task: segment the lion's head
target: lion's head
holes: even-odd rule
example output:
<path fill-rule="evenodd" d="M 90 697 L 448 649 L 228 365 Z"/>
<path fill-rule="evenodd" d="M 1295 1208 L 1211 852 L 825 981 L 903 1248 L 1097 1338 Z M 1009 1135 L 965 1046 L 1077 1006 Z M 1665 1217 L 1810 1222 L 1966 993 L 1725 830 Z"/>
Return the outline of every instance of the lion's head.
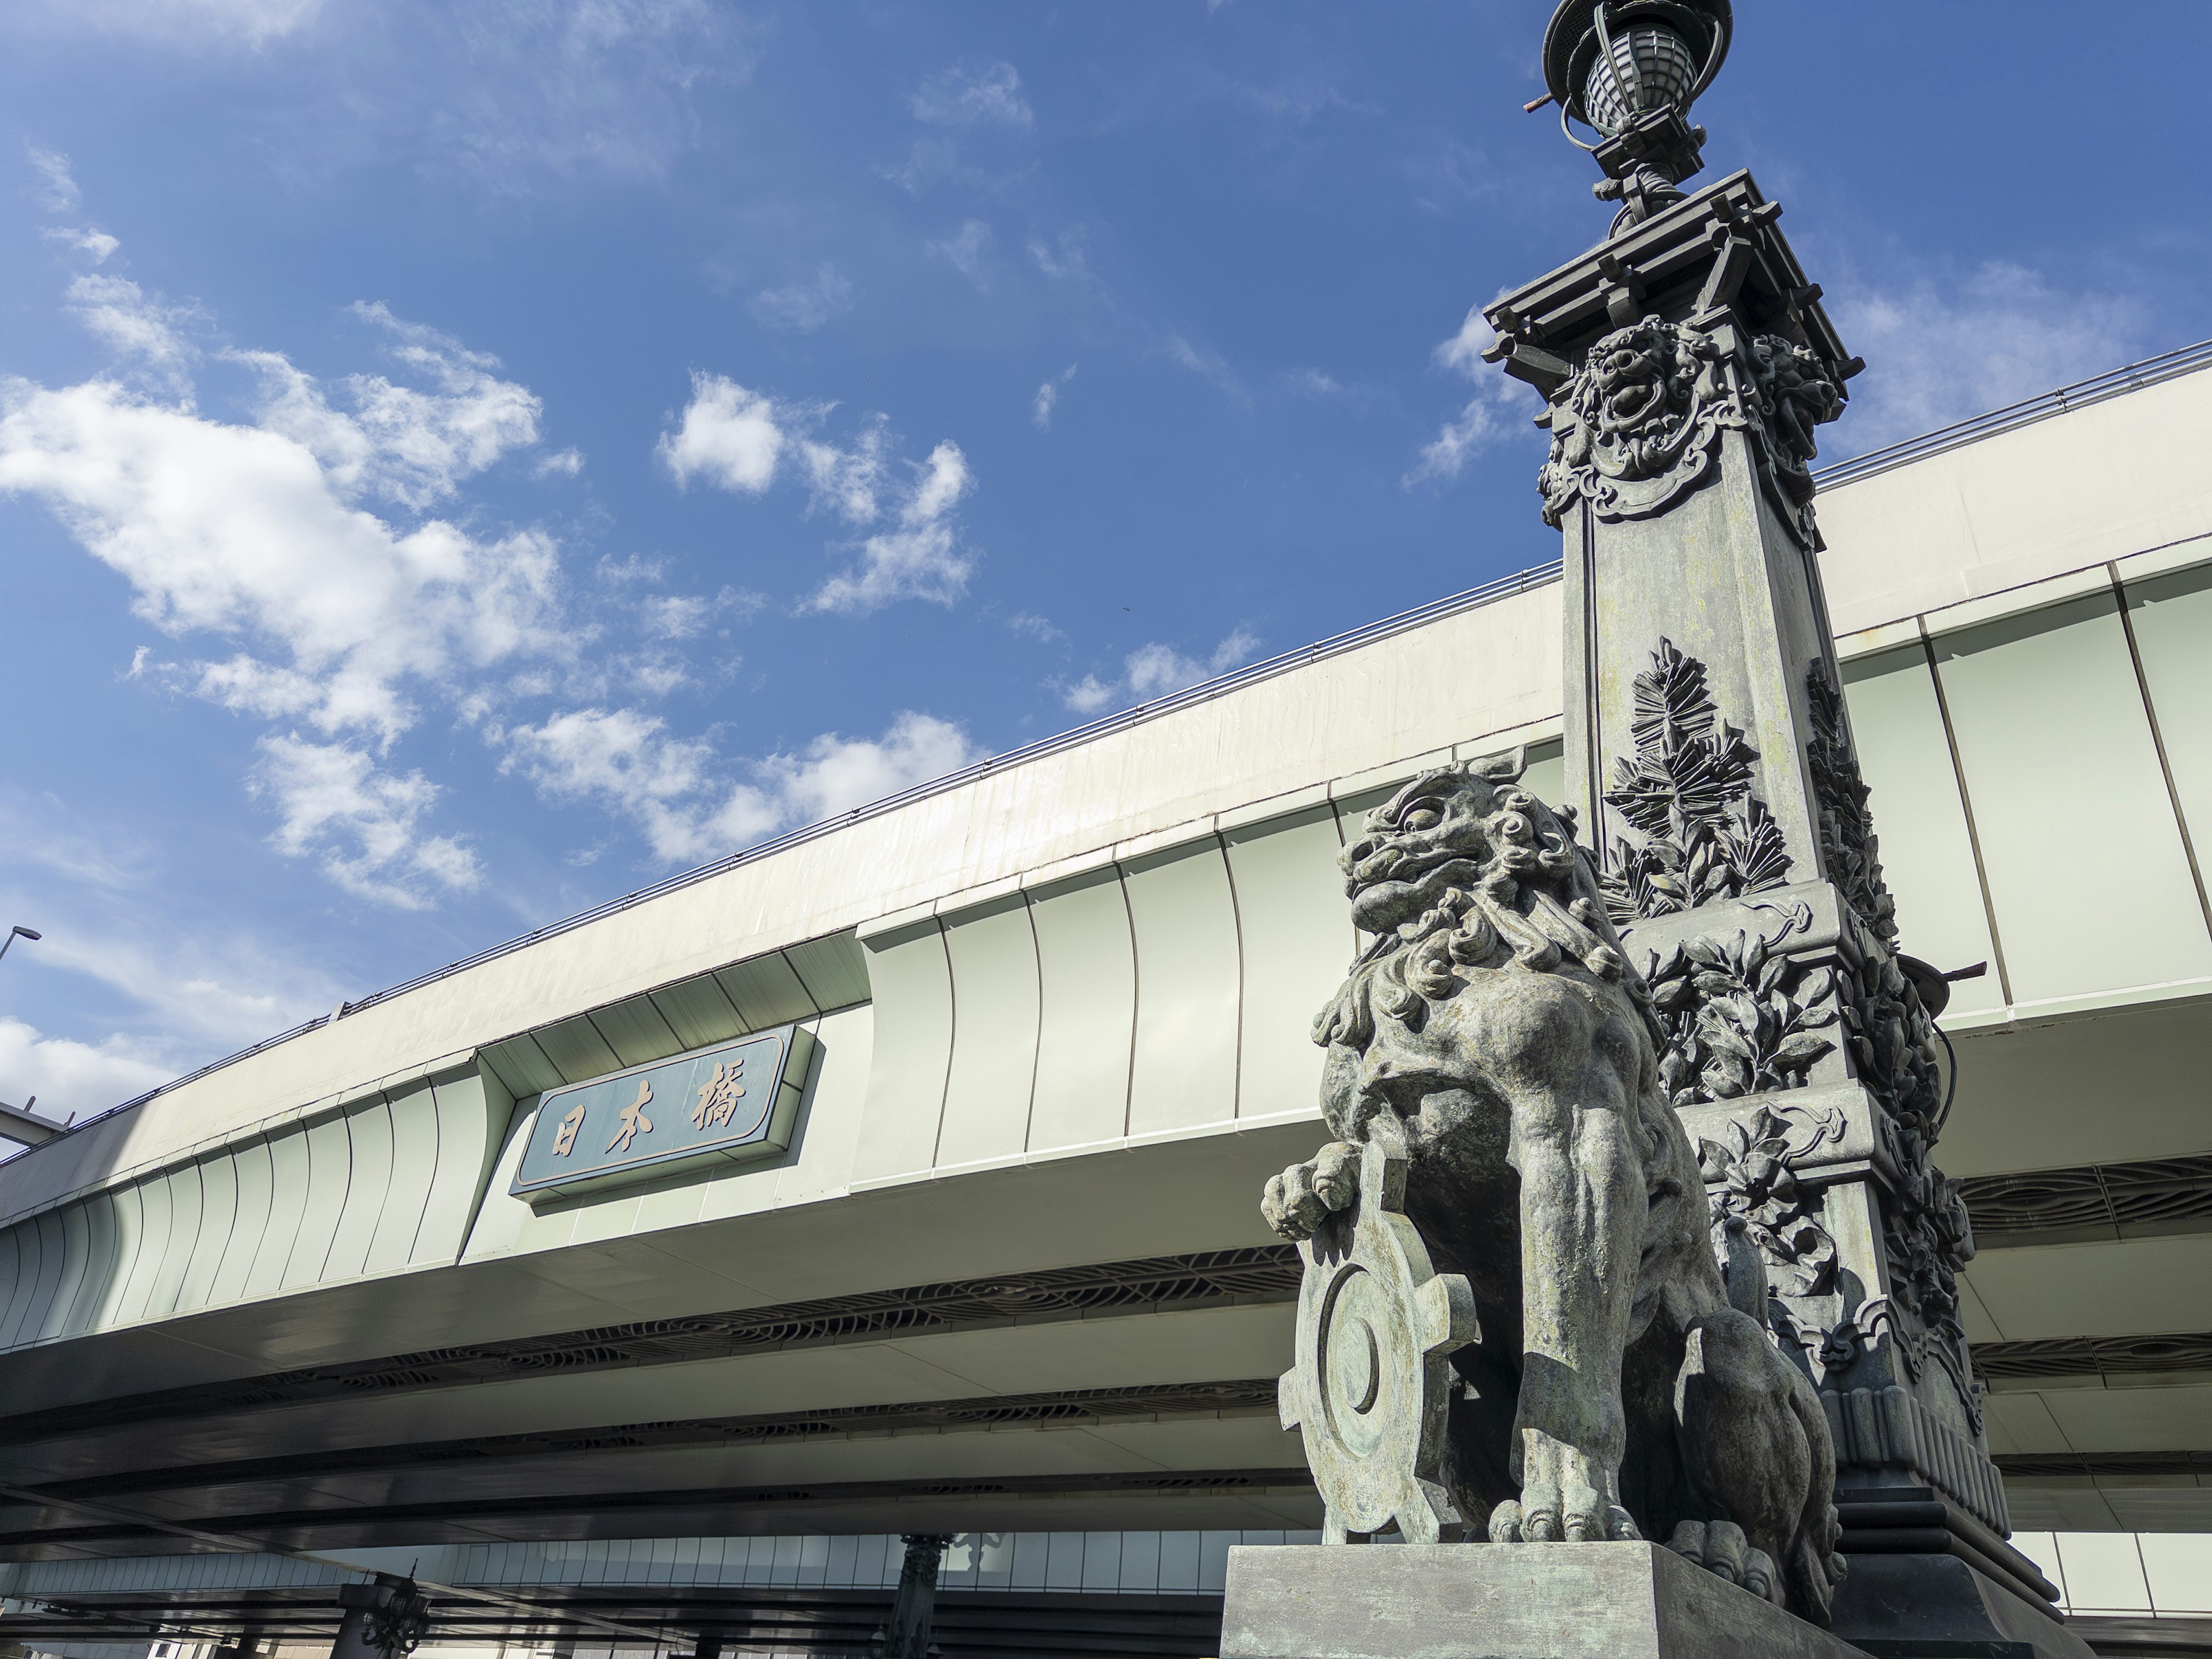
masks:
<path fill-rule="evenodd" d="M 1566 823 L 1516 782 L 1518 765 L 1500 769 L 1478 763 L 1434 769 L 1419 775 L 1364 817 L 1362 835 L 1340 855 L 1356 926 L 1376 937 L 1362 952 L 1339 994 L 1315 1021 L 1314 1040 L 1364 1050 L 1374 1033 L 1376 1010 L 1418 1031 L 1430 1004 L 1447 1000 L 1466 986 L 1468 973 L 1512 968 L 1549 973 L 1570 960 L 1601 979 L 1640 991 L 1595 901 L 1595 890 Z"/>

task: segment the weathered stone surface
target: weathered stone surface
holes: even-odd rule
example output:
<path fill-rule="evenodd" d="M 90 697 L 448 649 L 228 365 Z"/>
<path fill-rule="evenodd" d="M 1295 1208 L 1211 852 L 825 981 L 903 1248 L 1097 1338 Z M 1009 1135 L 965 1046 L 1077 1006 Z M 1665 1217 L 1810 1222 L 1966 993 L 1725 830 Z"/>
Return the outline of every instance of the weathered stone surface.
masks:
<path fill-rule="evenodd" d="M 1568 1545 L 1239 1547 L 1229 1554 L 1222 1659 L 1865 1659 L 1859 1650 L 1661 1548 L 1644 1542 Z"/>
<path fill-rule="evenodd" d="M 1342 856 L 1355 923 L 1373 939 L 1314 1033 L 1328 1051 L 1322 1104 L 1335 1142 L 1269 1183 L 1261 1208 L 1273 1226 L 1306 1248 L 1297 1371 L 1285 1382 L 1285 1420 L 1299 1425 L 1328 1511 L 1327 1537 L 1395 1528 L 1423 1544 L 1468 1529 L 1500 1543 L 1656 1539 L 1811 1618 L 1823 1618 L 1839 1570 L 1830 1430 L 1806 1371 L 1769 1338 L 1762 1262 L 1748 1247 L 1725 1282 L 1712 1246 L 1713 1214 L 1699 1161 L 1659 1079 L 1666 1030 L 1607 916 L 1595 875 L 1562 821 L 1497 768 L 1475 763 L 1425 773 L 1372 812 Z M 1354 1321 L 1376 1353 L 1402 1353 L 1385 1389 L 1368 1359 L 1340 1375 L 1328 1325 L 1340 1285 L 1373 1301 Z M 1379 1218 L 1417 1233 L 1397 1254 L 1421 1257 L 1419 1273 L 1348 1272 Z M 1749 1239 L 1802 1227 L 1762 1190 L 1739 1203 Z M 1476 1335 L 1414 1300 L 1448 1285 L 1472 1299 Z"/>

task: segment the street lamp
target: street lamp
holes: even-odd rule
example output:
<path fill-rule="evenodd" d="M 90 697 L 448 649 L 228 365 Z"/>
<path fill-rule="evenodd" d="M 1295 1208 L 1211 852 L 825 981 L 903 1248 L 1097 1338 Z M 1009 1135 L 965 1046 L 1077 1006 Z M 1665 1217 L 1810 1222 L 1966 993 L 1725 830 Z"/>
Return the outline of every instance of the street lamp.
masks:
<path fill-rule="evenodd" d="M 42 939 L 42 935 L 40 932 L 21 925 L 14 925 L 7 939 L 0 941 L 0 957 L 3 957 L 15 939 L 19 936 L 35 942 Z"/>
<path fill-rule="evenodd" d="M 1601 199 L 1625 203 L 1613 228 L 1614 235 L 1684 196 L 1679 184 L 1699 170 L 1705 131 L 1686 119 L 1691 106 L 1713 81 L 1727 55 L 1733 28 L 1729 0 L 1562 0 L 1547 30 L 1541 53 L 1547 94 L 1527 106 L 1532 112 L 1552 101 L 1559 104 L 1562 131 L 1575 144 L 1593 153 L 1607 176 L 1593 189 Z M 1576 136 L 1572 124 L 1577 120 L 1599 135 L 1595 145 Z"/>

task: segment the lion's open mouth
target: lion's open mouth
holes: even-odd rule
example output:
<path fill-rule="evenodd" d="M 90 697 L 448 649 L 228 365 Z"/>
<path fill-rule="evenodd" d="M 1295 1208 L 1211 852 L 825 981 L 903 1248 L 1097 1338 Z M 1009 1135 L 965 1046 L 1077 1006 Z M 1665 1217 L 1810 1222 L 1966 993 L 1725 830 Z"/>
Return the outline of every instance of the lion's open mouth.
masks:
<path fill-rule="evenodd" d="M 1393 878 L 1363 882 L 1359 875 L 1380 861 L 1380 855 L 1357 866 L 1350 893 L 1354 924 L 1370 933 L 1386 933 L 1427 911 L 1452 885 L 1471 885 L 1480 878 L 1479 865 L 1455 849 L 1440 848 L 1422 858 L 1401 855 L 1393 862 L 1381 866 Z"/>

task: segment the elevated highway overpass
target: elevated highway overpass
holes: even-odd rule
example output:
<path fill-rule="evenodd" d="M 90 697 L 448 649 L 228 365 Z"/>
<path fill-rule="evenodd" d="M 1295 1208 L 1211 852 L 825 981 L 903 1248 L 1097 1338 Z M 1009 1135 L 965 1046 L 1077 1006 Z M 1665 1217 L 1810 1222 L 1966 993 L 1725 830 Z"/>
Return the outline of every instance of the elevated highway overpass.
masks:
<path fill-rule="evenodd" d="M 1260 1184 L 1315 1145 L 1320 1058 L 1306 1031 L 1356 947 L 1333 860 L 1362 811 L 1425 766 L 1522 746 L 1537 793 L 1559 794 L 1559 586 L 1539 569 L 1185 692 L 695 872 L 374 997 L 73 1128 L 0 1164 L 0 1595 L 33 1596 L 41 1563 L 264 1551 L 305 1553 L 805 1535 L 1296 1533 L 1320 1518 L 1295 1438 L 1277 1426 L 1273 1381 L 1289 1362 L 1296 1260 L 1259 1221 Z M 1822 479 L 1823 571 L 1905 947 L 1945 969 L 1987 960 L 1945 1015 L 1961 1079 L 1939 1158 L 1966 1187 L 1979 1241 L 1965 1311 L 2015 1528 L 2029 1531 L 2212 1531 L 2212 1124 L 2203 1059 L 2212 1029 L 2212 354 L 2200 349 L 1832 471 Z M 660 1133 L 684 1120 L 661 1061 L 793 1029 L 784 1151 L 602 1170 L 600 1184 L 514 1191 L 545 1098 L 578 1084 L 662 1079 Z"/>

